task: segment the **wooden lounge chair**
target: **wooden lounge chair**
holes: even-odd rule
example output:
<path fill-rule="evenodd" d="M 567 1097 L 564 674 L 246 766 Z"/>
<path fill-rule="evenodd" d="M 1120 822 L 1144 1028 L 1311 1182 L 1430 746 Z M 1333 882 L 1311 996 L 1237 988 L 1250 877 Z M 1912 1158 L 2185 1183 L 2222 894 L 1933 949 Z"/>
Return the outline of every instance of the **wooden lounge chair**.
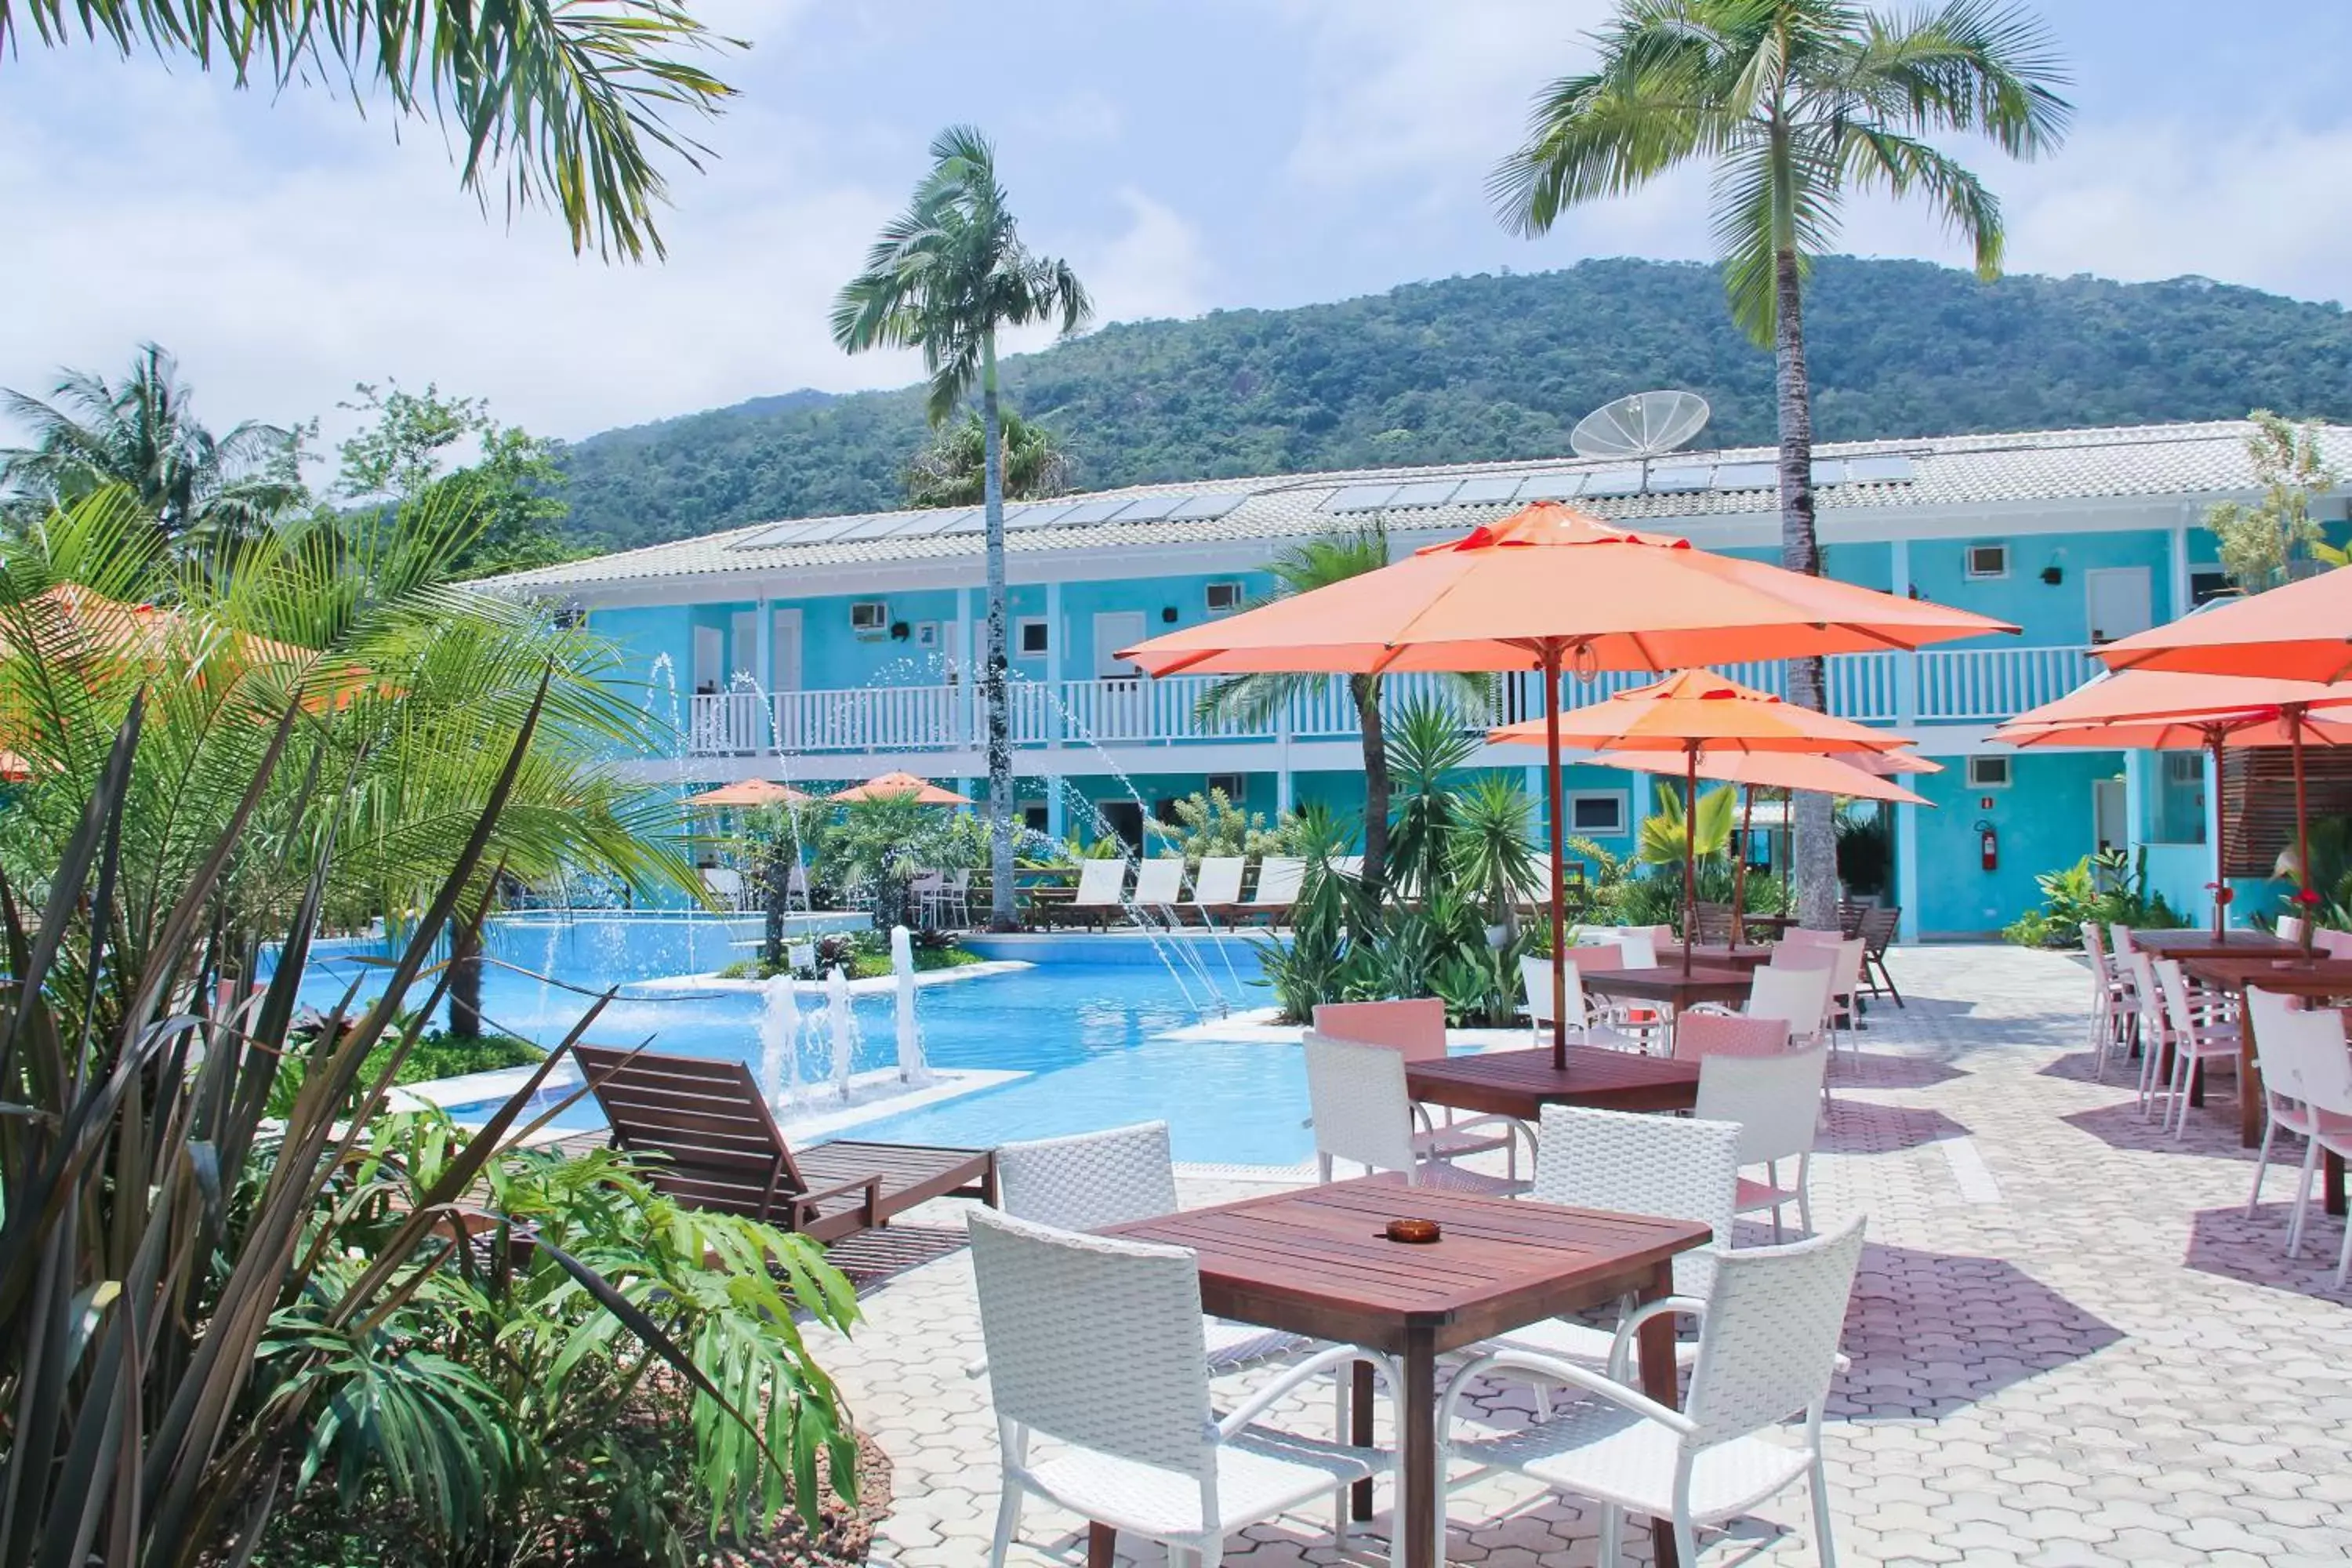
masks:
<path fill-rule="evenodd" d="M 1123 896 L 1128 863 L 1123 858 L 1088 858 L 1081 862 L 1075 893 L 1066 908 L 1074 920 L 1083 920 L 1105 928 L 1125 910 Z"/>
<path fill-rule="evenodd" d="M 746 1063 L 581 1044 L 574 1054 L 610 1125 L 613 1144 L 626 1152 L 648 1156 L 647 1175 L 656 1187 L 686 1206 L 746 1215 L 826 1244 L 887 1225 L 896 1216 L 937 1196 L 967 1196 L 996 1202 L 995 1162 L 992 1151 L 839 1141 L 794 1151 L 787 1145 Z"/>
<path fill-rule="evenodd" d="M 1180 911 L 1199 920 L 1203 926 L 1213 926 L 1220 920 L 1228 918 L 1241 900 L 1247 858 L 1240 856 L 1204 857 L 1194 875 L 1192 898 L 1178 906 Z"/>
<path fill-rule="evenodd" d="M 1259 861 L 1255 883 L 1249 899 L 1238 908 L 1240 914 L 1271 924 L 1287 917 L 1297 902 L 1304 883 L 1305 861 L 1297 858 L 1268 856 Z"/>
<path fill-rule="evenodd" d="M 1864 986 L 1871 995 L 1886 995 L 1895 1001 L 1898 1007 L 1906 1006 L 1886 965 L 1885 952 L 1900 928 L 1901 910 L 1895 907 L 1870 907 L 1861 910 L 1857 933 L 1865 944 L 1863 973 Z"/>

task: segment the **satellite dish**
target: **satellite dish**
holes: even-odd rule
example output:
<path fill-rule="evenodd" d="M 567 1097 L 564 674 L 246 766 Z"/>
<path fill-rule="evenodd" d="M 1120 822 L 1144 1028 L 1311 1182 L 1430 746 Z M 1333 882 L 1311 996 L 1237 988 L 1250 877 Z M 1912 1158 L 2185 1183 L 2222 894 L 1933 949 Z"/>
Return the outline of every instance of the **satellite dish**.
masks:
<path fill-rule="evenodd" d="M 1614 400 L 1581 418 L 1570 433 L 1570 446 L 1578 456 L 1591 458 L 1629 458 L 1642 460 L 1645 470 L 1648 460 L 1680 447 L 1696 435 L 1708 420 L 1710 409 L 1702 396 L 1685 391 L 1664 390 L 1638 393 Z"/>

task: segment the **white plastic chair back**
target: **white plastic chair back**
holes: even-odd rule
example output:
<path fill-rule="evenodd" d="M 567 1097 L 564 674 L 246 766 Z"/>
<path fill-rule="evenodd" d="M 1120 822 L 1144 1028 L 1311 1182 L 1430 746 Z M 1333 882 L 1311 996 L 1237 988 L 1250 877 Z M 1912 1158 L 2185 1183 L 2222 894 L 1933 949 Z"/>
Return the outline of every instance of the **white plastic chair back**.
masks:
<path fill-rule="evenodd" d="M 2277 920 L 2275 934 L 2283 940 L 2299 944 L 2303 939 L 2305 922 L 2302 917 L 2293 916 L 2282 916 Z"/>
<path fill-rule="evenodd" d="M 1412 1121 L 1402 1053 L 1392 1048 L 1329 1038 L 1309 1030 L 1303 1037 L 1315 1146 L 1319 1159 L 1348 1161 L 1381 1171 L 1413 1173 L 1417 1163 L 1412 1142 Z"/>
<path fill-rule="evenodd" d="M 1650 927 L 1628 927 L 1618 930 L 1613 938 L 1622 949 L 1622 966 L 1629 969 L 1654 968 L 1659 964 L 1657 948 L 1660 939 L 1657 933 L 1663 928 Z"/>
<path fill-rule="evenodd" d="M 1729 1244 L 1737 1201 L 1738 1127 L 1736 1123 L 1548 1105 L 1543 1109 L 1535 1176 L 1528 1196 L 1538 1202 L 1706 1223 L 1715 1234 L 1714 1246 L 1676 1255 L 1673 1264 L 1676 1293 L 1705 1298 L 1713 1279 L 1713 1253 Z"/>
<path fill-rule="evenodd" d="M 1693 1115 L 1700 1120 L 1734 1122 L 1738 1126 L 1738 1160 L 1741 1166 L 1759 1164 L 1810 1154 L 1813 1150 L 1827 1060 L 1826 1047 L 1765 1057 L 1718 1055 L 1704 1058 Z"/>
<path fill-rule="evenodd" d="M 1072 900 L 1073 907 L 1085 908 L 1116 907 L 1121 903 L 1128 862 L 1122 858 L 1113 857 L 1105 858 L 1087 858 L 1080 862 L 1078 881 Z"/>
<path fill-rule="evenodd" d="M 2315 933 L 2315 948 L 2331 957 L 2352 957 L 2352 931 L 2322 929 Z"/>
<path fill-rule="evenodd" d="M 2313 1008 L 2287 1014 L 2295 1023 L 2286 1037 L 2291 1043 L 2288 1067 L 2293 1087 L 2288 1092 L 2316 1111 L 2337 1117 L 2352 1118 L 2352 1042 L 2347 1038 L 2347 1012 L 2334 1008 Z"/>
<path fill-rule="evenodd" d="M 1564 1015 L 1556 1008 L 1551 960 L 1549 955 L 1527 954 L 1519 959 L 1524 1001 L 1532 1024 L 1545 1026 L 1564 1016 L 1572 1028 L 1583 1029 L 1591 1014 L 1580 978 L 1580 963 L 1586 962 L 1589 950 L 1580 947 L 1572 949 L 1564 964 L 1562 978 L 1567 1003 Z"/>
<path fill-rule="evenodd" d="M 1837 1000 L 1851 1005 L 1859 987 L 1867 944 L 1862 938 L 1843 940 L 1832 949 L 1827 949 L 1834 955 L 1832 994 Z"/>
<path fill-rule="evenodd" d="M 1246 861 L 1245 857 L 1207 857 L 1202 859 L 1193 879 L 1193 901 L 1204 905 L 1226 905 L 1240 902 Z"/>
<path fill-rule="evenodd" d="M 2121 958 L 2139 951 L 2129 929 L 2119 922 L 2110 922 L 2107 928 L 2111 952 Z"/>
<path fill-rule="evenodd" d="M 1259 861 L 1257 879 L 1250 902 L 1255 905 L 1288 905 L 1296 902 L 1303 886 L 1305 862 L 1300 858 L 1286 857 L 1265 857 Z"/>
<path fill-rule="evenodd" d="M 1771 1427 L 1796 1412 L 1816 1410 L 1827 1396 L 1863 1245 L 1863 1220 L 1858 1217 L 1836 1232 L 1791 1244 L 1724 1251 L 1715 1260 L 1715 1283 L 1702 1328 L 1685 1411 L 1697 1426 L 1685 1446 L 1705 1447 Z"/>
<path fill-rule="evenodd" d="M 1214 1462 L 1197 1261 L 1191 1250 L 1069 1233 L 980 1208 L 967 1216 L 993 1409 L 1001 1420 L 1094 1451 L 1209 1480 Z"/>
<path fill-rule="evenodd" d="M 1168 1123 L 1152 1121 L 1100 1131 L 1002 1144 L 996 1152 L 1000 1209 L 1015 1217 L 1067 1230 L 1085 1231 L 1171 1214 L 1180 1206 Z"/>
<path fill-rule="evenodd" d="M 2083 921 L 2080 927 L 2085 953 L 2090 960 L 2095 978 L 2103 984 L 2113 980 L 2113 968 L 2106 952 L 2105 944 L 2096 921 Z"/>
<path fill-rule="evenodd" d="M 1785 1018 L 1736 1015 L 1694 1009 L 1680 1014 L 1675 1026 L 1673 1058 L 1684 1061 L 1702 1061 L 1712 1057 L 1777 1057 L 1789 1051 L 1792 1029 Z"/>
<path fill-rule="evenodd" d="M 1570 956 L 1580 967 L 1580 973 L 1636 967 L 1627 960 L 1624 944 L 1612 935 L 1590 939 L 1581 938 L 1571 947 Z"/>
<path fill-rule="evenodd" d="M 1156 858 L 1141 860 L 1139 865 L 1132 895 L 1133 901 L 1139 906 L 1160 908 L 1173 905 L 1180 900 L 1184 862 L 1181 858 Z"/>
<path fill-rule="evenodd" d="M 1783 930 L 1779 939 L 1779 944 L 1793 947 L 1811 947 L 1833 949 L 1844 940 L 1841 932 L 1798 926 Z"/>
<path fill-rule="evenodd" d="M 1832 971 L 1828 964 L 1783 963 L 1783 955 L 1776 952 L 1773 961 L 1753 971 L 1749 997 L 1745 1011 L 1748 1016 L 1785 1021 L 1793 1037 L 1817 1036 L 1823 1026 L 1830 1005 Z M 1808 955 L 1788 954 L 1792 960 Z"/>
<path fill-rule="evenodd" d="M 1312 1028 L 1322 1037 L 1398 1050 L 1408 1062 L 1443 1060 L 1448 1053 L 1444 1001 L 1434 997 L 1318 1004 L 1312 1008 Z"/>
<path fill-rule="evenodd" d="M 2196 1019 L 2190 1005 L 2187 982 L 2177 960 L 2157 959 L 2152 965 L 2168 1022 L 2176 1035 L 2185 1040 L 2194 1037 L 2197 1027 Z"/>

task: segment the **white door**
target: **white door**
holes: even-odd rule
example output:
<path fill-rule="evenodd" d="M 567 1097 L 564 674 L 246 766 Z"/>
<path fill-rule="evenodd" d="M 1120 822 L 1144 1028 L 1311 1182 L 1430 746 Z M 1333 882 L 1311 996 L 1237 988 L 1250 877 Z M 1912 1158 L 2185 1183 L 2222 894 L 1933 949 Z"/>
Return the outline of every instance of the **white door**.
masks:
<path fill-rule="evenodd" d="M 688 742 L 691 751 L 703 754 L 730 751 L 723 715 L 725 672 L 725 631 L 719 626 L 697 625 L 693 634 L 692 673 L 693 678 L 688 721 Z"/>
<path fill-rule="evenodd" d="M 714 694 L 723 689 L 725 683 L 725 633 L 720 627 L 698 625 L 694 629 L 692 668 L 693 690 L 698 695 Z"/>
<path fill-rule="evenodd" d="M 2095 847 L 2101 851 L 2126 849 L 2126 783 L 2121 777 L 2094 781 L 2094 831 Z"/>
<path fill-rule="evenodd" d="M 775 722 L 778 746 L 786 750 L 805 742 L 801 704 L 795 699 L 802 687 L 802 653 L 803 612 L 797 607 L 772 611 L 769 679 L 770 699 L 776 710 Z"/>
<path fill-rule="evenodd" d="M 2092 644 L 2104 644 L 2149 628 L 2152 625 L 2151 572 L 2145 566 L 2094 569 L 2084 572 L 2089 635 Z"/>
<path fill-rule="evenodd" d="M 1097 739 L 1142 739 L 1148 736 L 1148 689 L 1136 665 L 1117 656 L 1119 650 L 1145 640 L 1146 617 L 1142 611 L 1097 612 L 1093 618 L 1094 667 L 1098 701 L 1089 722 Z"/>

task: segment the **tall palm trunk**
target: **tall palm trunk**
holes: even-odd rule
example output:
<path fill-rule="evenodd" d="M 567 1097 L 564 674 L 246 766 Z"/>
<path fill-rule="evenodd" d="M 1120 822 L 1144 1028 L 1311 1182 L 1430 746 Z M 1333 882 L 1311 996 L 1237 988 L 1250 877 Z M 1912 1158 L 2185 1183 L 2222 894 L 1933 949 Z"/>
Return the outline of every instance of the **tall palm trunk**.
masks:
<path fill-rule="evenodd" d="M 1375 908 L 1383 898 L 1391 788 L 1387 763 L 1380 701 L 1381 682 L 1377 676 L 1350 675 L 1349 690 L 1358 713 L 1366 781 L 1366 801 L 1363 822 L 1363 864 L 1360 885 Z"/>
<path fill-rule="evenodd" d="M 1013 784 L 1007 690 L 1008 648 L 1006 567 L 1004 551 L 1003 435 L 993 330 L 982 335 L 982 410 L 983 431 L 983 499 L 985 520 L 986 595 L 983 699 L 986 728 L 987 798 L 991 847 L 991 930 L 1016 930 L 1013 830 Z"/>
<path fill-rule="evenodd" d="M 457 1038 L 478 1038 L 482 1034 L 483 945 L 480 925 L 477 920 L 456 918 L 450 923 L 450 982 L 447 994 L 447 1034 Z"/>
<path fill-rule="evenodd" d="M 1782 518 L 1782 566 L 1792 571 L 1819 575 L 1821 569 L 1811 473 L 1813 443 L 1801 312 L 1801 289 L 1797 255 L 1784 248 L 1776 255 L 1776 381 L 1780 445 L 1779 475 Z M 1810 929 L 1836 929 L 1838 897 L 1832 800 L 1821 792 L 1796 792 L 1792 812 L 1793 852 L 1800 919 Z M 1820 657 L 1788 660 L 1788 698 L 1791 702 L 1818 711 L 1826 710 L 1824 665 Z"/>

